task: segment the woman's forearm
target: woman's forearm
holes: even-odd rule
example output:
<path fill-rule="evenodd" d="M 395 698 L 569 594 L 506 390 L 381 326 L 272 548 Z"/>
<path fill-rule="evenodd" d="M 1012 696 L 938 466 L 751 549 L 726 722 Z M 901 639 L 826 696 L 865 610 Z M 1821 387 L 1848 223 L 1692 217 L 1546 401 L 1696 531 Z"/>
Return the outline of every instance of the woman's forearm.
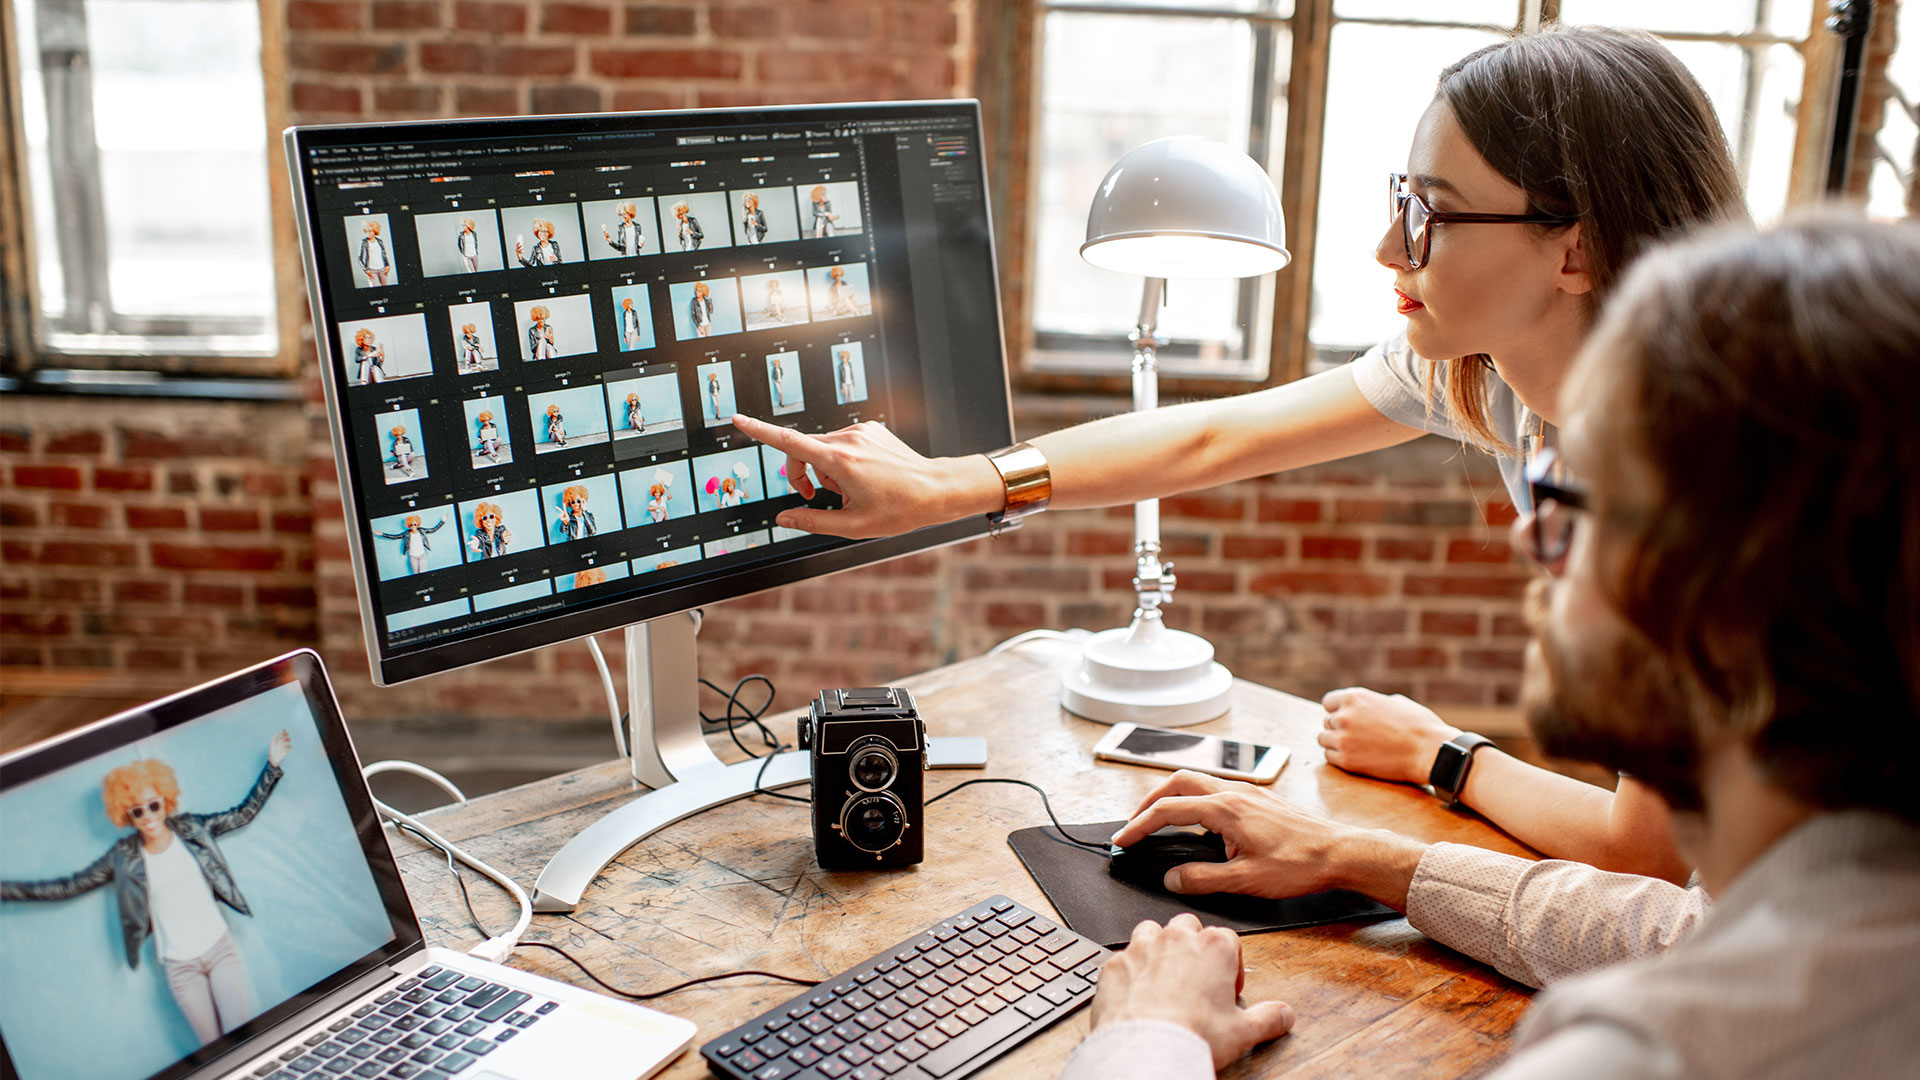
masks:
<path fill-rule="evenodd" d="M 1617 793 L 1522 761 L 1490 746 L 1477 752 L 1461 797 L 1464 803 L 1520 841 L 1550 857 L 1584 862 L 1603 870 L 1646 875 L 1684 884 L 1689 869 L 1676 851 L 1667 830 L 1664 805 L 1643 787 L 1623 779 Z"/>

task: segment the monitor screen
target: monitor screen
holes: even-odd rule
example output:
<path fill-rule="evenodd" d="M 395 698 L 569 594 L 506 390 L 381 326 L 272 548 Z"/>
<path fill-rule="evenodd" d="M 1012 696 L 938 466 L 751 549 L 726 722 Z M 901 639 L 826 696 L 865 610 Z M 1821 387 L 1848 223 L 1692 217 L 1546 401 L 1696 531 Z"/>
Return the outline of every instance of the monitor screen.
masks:
<path fill-rule="evenodd" d="M 984 518 L 881 541 L 850 542 L 778 528 L 775 514 L 803 502 L 785 475 L 785 459 L 740 434 L 728 419 L 737 411 L 813 434 L 875 420 L 927 455 L 975 454 L 1011 442 L 1011 423 L 977 106 L 972 101 L 824 106 L 297 128 L 287 133 L 315 323 L 374 678 L 387 684 L 986 533 Z"/>
<path fill-rule="evenodd" d="M 111 1080 L 184 1075 L 419 942 L 419 931 L 314 656 L 297 654 L 114 719 L 0 763 L 0 820 L 9 823 L 0 865 L 0 1073 L 35 1080 L 83 1075 Z"/>

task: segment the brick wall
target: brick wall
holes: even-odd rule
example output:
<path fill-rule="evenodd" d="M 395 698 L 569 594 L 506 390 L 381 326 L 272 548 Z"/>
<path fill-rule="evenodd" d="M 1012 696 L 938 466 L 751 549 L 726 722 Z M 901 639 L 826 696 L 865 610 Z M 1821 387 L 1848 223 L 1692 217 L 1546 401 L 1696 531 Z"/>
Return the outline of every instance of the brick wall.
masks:
<path fill-rule="evenodd" d="M 132 693 L 162 693 L 314 640 L 315 606 L 306 423 L 298 406 L 224 403 L 138 403 L 80 398 L 14 398 L 0 417 L 0 459 L 6 474 L 0 496 L 0 664 L 13 670 L 14 689 L 24 689 L 28 673 L 78 670 Z"/>
<path fill-rule="evenodd" d="M 311 375 L 302 406 L 34 398 L 4 402 L 0 660 L 9 670 L 98 675 L 162 690 L 303 643 L 322 648 L 352 717 L 467 724 L 592 722 L 605 711 L 586 649 L 573 643 L 386 690 L 370 684 L 324 413 Z M 403 119 L 413 116 L 966 94 L 975 0 L 493 3 L 458 0 L 289 0 L 285 35 L 296 122 Z M 1207 634 L 1235 673 L 1307 694 L 1355 681 L 1443 702 L 1504 703 L 1514 696 L 1519 658 L 1518 596 L 1526 575 L 1505 553 L 1501 508 L 1482 511 L 1472 497 L 1500 492 L 1492 469 L 1440 441 L 1424 440 L 1349 463 L 1228 486 L 1165 503 L 1164 532 L 1181 581 L 1169 622 Z M 822 686 L 884 682 L 968 655 L 1031 626 L 1120 626 L 1132 609 L 1129 511 L 1043 514 L 1017 533 L 718 605 L 709 610 L 700 654 L 704 674 L 726 685 L 749 671 L 772 674 L 787 708 Z M 1020 430 L 1039 432 L 1057 421 L 1022 416 Z"/>

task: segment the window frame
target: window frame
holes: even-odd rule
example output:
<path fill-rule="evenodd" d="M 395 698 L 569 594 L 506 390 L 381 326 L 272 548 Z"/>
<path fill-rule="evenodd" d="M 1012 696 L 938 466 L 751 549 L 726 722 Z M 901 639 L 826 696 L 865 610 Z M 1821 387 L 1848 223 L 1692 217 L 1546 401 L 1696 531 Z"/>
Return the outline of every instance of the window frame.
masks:
<path fill-rule="evenodd" d="M 1010 42 L 1007 48 L 982 50 L 975 85 L 1005 91 L 987 110 L 990 163 L 995 169 L 994 209 L 1002 275 L 1008 360 L 1016 393 L 1124 397 L 1130 393 L 1124 326 L 1100 344 L 1115 356 L 1111 375 L 1035 364 L 1037 336 L 1032 320 L 1034 224 L 1031 209 L 1038 205 L 1037 141 L 1041 134 L 1039 62 L 1044 48 L 1044 20 L 1052 12 L 1203 18 L 1233 18 L 1287 29 L 1290 45 L 1285 99 L 1275 98 L 1265 115 L 1284 108 L 1283 143 L 1278 156 L 1278 181 L 1292 262 L 1274 276 L 1265 378 L 1160 374 L 1164 398 L 1226 396 L 1279 385 L 1351 358 L 1358 347 L 1316 346 L 1308 339 L 1332 31 L 1339 24 L 1481 29 L 1507 35 L 1557 19 L 1561 0 L 1515 0 L 1515 21 L 1503 26 L 1455 21 L 1381 17 L 1335 17 L 1335 0 L 1295 0 L 1292 16 L 1226 9 L 1101 3 L 1096 0 L 981 0 L 978 40 Z M 1815 2 L 1806 36 L 1795 39 L 1758 30 L 1746 33 L 1657 32 L 1662 41 L 1738 45 L 1747 51 L 1750 73 L 1752 50 L 1785 44 L 1801 53 L 1805 74 L 1796 120 L 1788 206 L 1820 196 L 1826 150 L 1833 136 L 1832 101 L 1840 39 L 1823 29 L 1827 6 Z"/>
<path fill-rule="evenodd" d="M 286 75 L 284 6 L 272 0 L 255 0 L 260 24 L 260 64 L 266 124 L 259 136 L 266 151 L 276 347 L 271 355 L 250 352 L 196 353 L 167 347 L 169 338 L 187 332 L 218 333 L 221 321 L 198 317 L 175 319 L 120 316 L 114 336 L 124 339 L 93 349 L 52 349 L 41 346 L 48 333 L 41 311 L 25 139 L 25 97 L 15 5 L 36 0 L 8 0 L 0 5 L 0 112 L 11 135 L 0 144 L 0 305 L 7 316 L 5 332 L 0 334 L 0 373 L 15 378 L 19 387 L 64 391 L 252 398 L 262 396 L 261 387 L 222 384 L 218 379 L 283 380 L 296 376 L 310 340 L 303 330 L 305 312 L 288 177 L 279 132 L 289 122 L 290 92 Z"/>

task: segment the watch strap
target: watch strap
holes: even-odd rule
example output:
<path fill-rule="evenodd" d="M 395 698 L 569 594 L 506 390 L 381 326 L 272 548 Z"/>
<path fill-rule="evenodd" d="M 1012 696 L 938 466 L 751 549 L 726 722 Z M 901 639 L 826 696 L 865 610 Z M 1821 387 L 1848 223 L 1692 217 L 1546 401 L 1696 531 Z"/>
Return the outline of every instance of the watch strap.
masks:
<path fill-rule="evenodd" d="M 1002 477 L 1005 493 L 1004 509 L 987 516 L 994 535 L 1022 518 L 1045 509 L 1051 499 L 1051 477 L 1049 465 L 1043 453 L 1029 443 L 1021 442 L 985 455 Z"/>

